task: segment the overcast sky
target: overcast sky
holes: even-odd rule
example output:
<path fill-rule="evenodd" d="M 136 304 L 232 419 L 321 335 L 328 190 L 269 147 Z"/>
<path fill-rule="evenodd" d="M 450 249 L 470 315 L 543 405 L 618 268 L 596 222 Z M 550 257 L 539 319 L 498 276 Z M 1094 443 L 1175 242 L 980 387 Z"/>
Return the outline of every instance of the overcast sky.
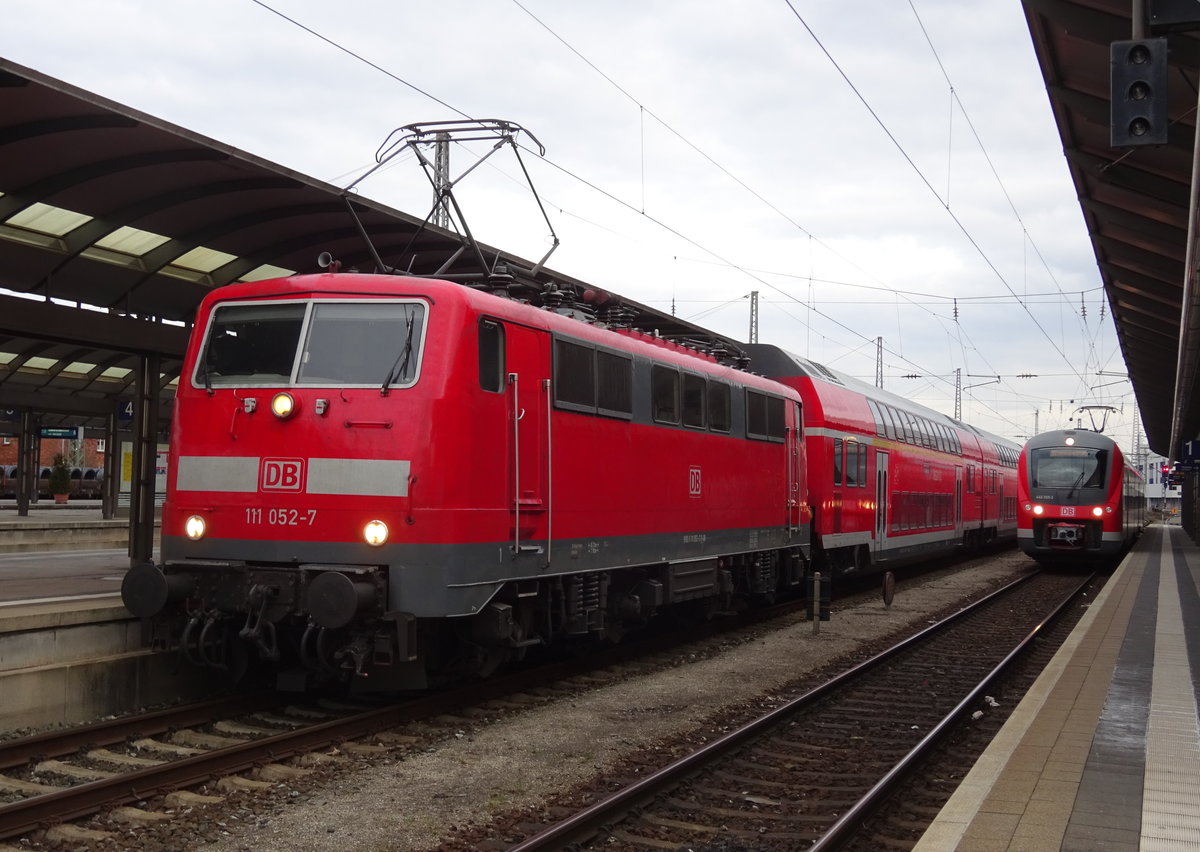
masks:
<path fill-rule="evenodd" d="M 748 336 L 750 292 L 760 298 L 760 339 L 873 382 L 877 339 L 882 337 L 884 386 L 948 414 L 954 413 L 954 372 L 962 370 L 962 419 L 1009 438 L 1062 427 L 1081 404 L 1116 406 L 1106 431 L 1127 445 L 1133 435 L 1134 403 L 1091 249 L 1020 5 L 1016 0 L 789 0 L 341 0 L 105 0 L 4 0 L 0 56 L 340 187 L 360 177 L 391 130 L 414 122 L 472 118 L 500 118 L 524 126 L 546 149 L 545 157 L 522 155 L 561 244 L 547 266 L 742 340 Z M 482 241 L 536 261 L 549 249 L 549 233 L 512 154 L 505 150 L 463 180 L 456 193 L 473 233 Z M 424 218 L 431 202 L 427 180 L 410 157 L 400 157 L 358 186 L 363 195 Z M 462 145 L 451 151 L 453 174 L 468 167 L 480 149 Z"/>

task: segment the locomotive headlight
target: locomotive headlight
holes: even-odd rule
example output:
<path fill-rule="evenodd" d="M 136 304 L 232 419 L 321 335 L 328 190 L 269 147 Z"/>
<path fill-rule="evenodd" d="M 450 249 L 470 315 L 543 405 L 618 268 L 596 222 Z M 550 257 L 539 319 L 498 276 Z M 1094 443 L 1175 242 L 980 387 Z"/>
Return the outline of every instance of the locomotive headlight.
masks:
<path fill-rule="evenodd" d="M 186 536 L 192 540 L 199 540 L 205 535 L 206 529 L 206 523 L 203 517 L 196 515 L 192 515 L 187 518 L 184 525 L 184 531 Z"/>
<path fill-rule="evenodd" d="M 363 530 L 364 541 L 371 546 L 380 546 L 386 543 L 389 535 L 387 524 L 380 520 L 372 520 L 367 523 Z"/>
<path fill-rule="evenodd" d="M 1039 505 L 1035 505 L 1031 508 L 1034 515 L 1042 515 L 1045 511 L 1043 506 Z"/>
<path fill-rule="evenodd" d="M 1104 507 L 1097 506 L 1093 508 L 1092 513 L 1095 517 L 1101 517 L 1104 513 Z"/>
<path fill-rule="evenodd" d="M 284 392 L 280 392 L 273 397 L 271 403 L 271 409 L 274 415 L 281 420 L 289 418 L 295 411 L 295 401 L 291 394 Z"/>

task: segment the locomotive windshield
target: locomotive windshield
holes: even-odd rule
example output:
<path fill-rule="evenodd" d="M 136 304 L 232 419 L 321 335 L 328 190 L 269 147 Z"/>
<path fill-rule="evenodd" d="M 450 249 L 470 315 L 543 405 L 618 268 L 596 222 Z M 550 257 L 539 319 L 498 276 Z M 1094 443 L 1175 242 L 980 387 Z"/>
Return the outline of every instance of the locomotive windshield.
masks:
<path fill-rule="evenodd" d="M 321 300 L 309 302 L 266 302 L 219 305 L 212 314 L 206 343 L 194 375 L 194 384 L 209 388 L 216 387 L 291 384 L 306 385 L 404 387 L 416 381 L 425 324 L 425 304 L 411 301 L 364 301 L 342 302 Z"/>
<path fill-rule="evenodd" d="M 1029 460 L 1032 487 L 1053 488 L 1104 488 L 1107 484 L 1107 450 L 1078 447 L 1050 447 L 1031 450 Z"/>

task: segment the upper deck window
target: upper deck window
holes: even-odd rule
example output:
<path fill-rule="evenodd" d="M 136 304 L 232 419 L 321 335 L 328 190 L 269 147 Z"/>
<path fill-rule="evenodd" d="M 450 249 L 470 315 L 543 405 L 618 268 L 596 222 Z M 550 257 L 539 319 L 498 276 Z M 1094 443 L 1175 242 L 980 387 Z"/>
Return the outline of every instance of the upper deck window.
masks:
<path fill-rule="evenodd" d="M 203 387 L 258 386 L 289 384 L 345 387 L 350 386 L 406 387 L 416 382 L 425 327 L 425 304 L 411 301 L 320 301 L 304 302 L 249 302 L 220 305 L 213 312 L 204 349 L 193 376 L 193 384 Z"/>

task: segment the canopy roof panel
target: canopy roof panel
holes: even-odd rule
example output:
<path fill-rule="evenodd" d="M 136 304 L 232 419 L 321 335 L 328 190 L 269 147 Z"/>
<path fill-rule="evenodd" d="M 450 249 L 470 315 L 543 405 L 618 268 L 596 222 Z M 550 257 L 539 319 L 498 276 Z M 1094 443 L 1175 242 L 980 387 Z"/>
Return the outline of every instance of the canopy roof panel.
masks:
<path fill-rule="evenodd" d="M 206 292 L 232 282 L 318 270 L 317 255 L 327 251 L 346 268 L 378 271 L 365 231 L 383 264 L 415 274 L 461 279 L 481 275 L 475 252 L 465 251 L 458 235 L 376 202 L 306 176 L 0 58 L 0 288 L 26 298 L 0 294 L 0 409 L 28 407 L 57 414 L 44 421 L 101 425 L 114 396 L 128 395 L 140 355 L 159 355 L 167 406 L 194 312 Z M 512 276 L 512 287 L 536 303 L 546 288 L 582 292 L 586 284 L 484 245 L 481 252 Z M 619 296 L 629 325 L 667 337 L 731 349 L 733 342 Z M 82 373 L 67 369 L 75 361 L 104 369 Z"/>
<path fill-rule="evenodd" d="M 1200 434 L 1200 373 L 1186 371 L 1200 344 L 1193 333 L 1181 332 L 1195 135 L 1200 41 L 1190 32 L 1166 32 L 1169 43 L 1169 142 L 1162 146 L 1115 149 L 1110 144 L 1110 42 L 1132 39 L 1131 0 L 1023 0 L 1029 28 L 1112 313 L 1125 362 L 1137 398 L 1150 448 L 1164 456 L 1178 455 L 1179 446 L 1171 446 L 1173 422 L 1178 424 L 1177 444 Z M 1176 394 L 1177 372 L 1182 372 L 1180 394 Z M 1181 352 L 1186 370 L 1176 370 Z"/>

